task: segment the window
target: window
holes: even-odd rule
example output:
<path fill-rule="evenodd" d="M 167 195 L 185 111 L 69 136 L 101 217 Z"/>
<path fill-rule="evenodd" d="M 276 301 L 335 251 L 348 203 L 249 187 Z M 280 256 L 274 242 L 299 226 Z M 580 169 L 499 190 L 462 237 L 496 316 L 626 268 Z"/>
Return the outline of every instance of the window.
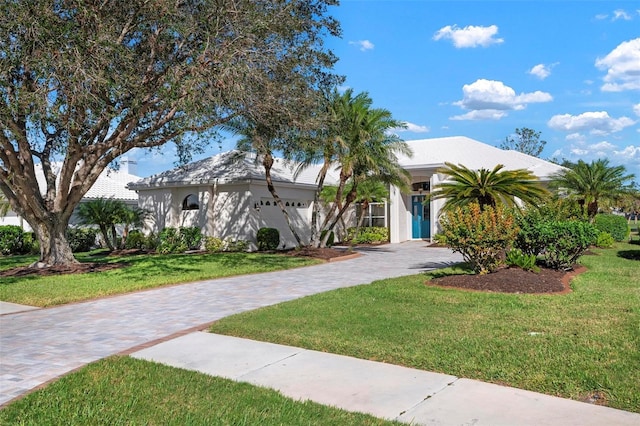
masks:
<path fill-rule="evenodd" d="M 184 199 L 182 203 L 182 210 L 198 210 L 199 208 L 199 204 L 197 196 L 194 194 L 188 194 Z"/>
<path fill-rule="evenodd" d="M 364 216 L 363 227 L 387 227 L 387 217 L 386 215 L 387 207 L 386 203 L 373 202 L 375 203 L 369 203 L 368 208 L 364 211 Z M 362 211 L 362 205 L 357 203 L 356 210 L 357 214 L 357 218 L 359 218 Z"/>

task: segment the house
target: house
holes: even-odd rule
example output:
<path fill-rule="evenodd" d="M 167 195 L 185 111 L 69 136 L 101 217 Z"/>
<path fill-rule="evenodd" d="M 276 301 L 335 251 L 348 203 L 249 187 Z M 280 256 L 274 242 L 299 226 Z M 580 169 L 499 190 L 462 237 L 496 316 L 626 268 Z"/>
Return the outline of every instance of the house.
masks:
<path fill-rule="evenodd" d="M 138 198 L 136 192 L 127 188 L 127 183 L 141 179 L 136 174 L 136 162 L 126 158 L 121 161 L 119 170 L 112 170 L 108 169 L 103 172 L 92 187 L 85 195 L 81 201 L 84 202 L 101 198 L 111 198 L 119 200 L 132 207 L 138 206 Z M 26 231 L 32 230 L 29 224 L 13 210 L 9 210 L 5 216 L 0 218 L 0 225 L 16 225 L 21 227 Z M 46 186 L 41 164 L 35 164 L 36 177 L 42 192 Z M 70 225 L 77 225 L 80 221 L 74 213 L 70 221 Z"/>
<path fill-rule="evenodd" d="M 281 209 L 276 204 L 266 185 L 264 166 L 256 160 L 255 155 L 233 150 L 149 177 L 128 185 L 129 189 L 137 191 L 139 199 L 139 207 L 152 212 L 153 223 L 147 223 L 147 229 L 156 233 L 166 227 L 200 227 L 204 236 L 212 236 L 224 239 L 247 240 L 255 250 L 257 230 L 263 227 L 273 227 L 280 231 L 280 242 L 283 247 L 295 247 L 297 243 L 288 227 Z M 278 196 L 283 200 L 290 218 L 303 241 L 310 241 L 310 224 L 317 176 L 319 167 L 314 165 L 295 176 L 296 164 L 276 157 L 271 173 Z M 338 179 L 330 172 L 325 182 L 329 184 L 336 183 Z"/>
<path fill-rule="evenodd" d="M 506 170 L 525 169 L 530 171 L 544 183 L 549 181 L 551 175 L 564 169 L 560 166 L 549 162 L 517 151 L 503 150 L 467 137 L 458 136 L 407 141 L 413 152 L 412 158 L 404 156 L 399 158 L 400 165 L 412 175 L 412 192 L 403 194 L 395 188 L 391 189 L 389 209 L 390 242 L 399 242 L 414 239 L 429 239 L 438 232 L 438 217 L 445 200 L 434 200 L 424 205 L 425 198 L 432 188 L 445 179 L 444 175 L 437 173 L 437 170 L 445 166 L 445 162 L 462 165 L 471 169 L 492 169 L 499 164 L 504 165 Z"/>
<path fill-rule="evenodd" d="M 208 236 L 246 240 L 255 245 L 256 231 L 262 227 L 275 227 L 281 232 L 281 244 L 291 248 L 297 244 L 288 228 L 281 211 L 267 189 L 263 167 L 254 157 L 233 150 L 149 177 L 128 185 L 129 189 L 137 191 L 140 207 L 152 211 L 155 221 L 148 226 L 154 233 L 166 227 L 197 226 Z M 513 151 L 506 151 L 466 137 L 447 137 L 408 141 L 414 153 L 412 157 L 400 157 L 399 162 L 412 175 L 412 189 L 410 193 L 402 193 L 395 187 L 390 188 L 390 202 L 371 206 L 366 223 L 389 226 L 391 243 L 415 239 L 430 239 L 438 230 L 437 219 L 444 200 L 436 200 L 424 205 L 425 197 L 433 187 L 446 177 L 436 172 L 448 162 L 464 165 L 472 169 L 491 168 L 503 163 L 506 169 L 529 169 L 544 182 L 561 167 L 535 157 Z M 305 169 L 298 177 L 294 176 L 295 165 L 282 159 L 276 159 L 272 172 L 274 182 L 279 195 L 284 201 L 295 226 L 304 241 L 309 241 L 312 205 L 319 166 Z M 338 181 L 336 171 L 332 170 L 325 184 L 334 184 Z M 354 226 L 353 212 L 347 220 L 347 226 Z"/>

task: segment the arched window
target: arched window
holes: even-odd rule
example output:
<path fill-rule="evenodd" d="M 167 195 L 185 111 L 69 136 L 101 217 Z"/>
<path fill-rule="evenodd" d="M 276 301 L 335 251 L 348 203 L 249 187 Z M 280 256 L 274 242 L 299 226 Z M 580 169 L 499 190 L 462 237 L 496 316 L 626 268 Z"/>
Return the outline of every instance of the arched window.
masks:
<path fill-rule="evenodd" d="M 182 210 L 197 210 L 199 209 L 199 205 L 198 198 L 195 194 L 188 194 L 184 199 L 182 203 Z"/>

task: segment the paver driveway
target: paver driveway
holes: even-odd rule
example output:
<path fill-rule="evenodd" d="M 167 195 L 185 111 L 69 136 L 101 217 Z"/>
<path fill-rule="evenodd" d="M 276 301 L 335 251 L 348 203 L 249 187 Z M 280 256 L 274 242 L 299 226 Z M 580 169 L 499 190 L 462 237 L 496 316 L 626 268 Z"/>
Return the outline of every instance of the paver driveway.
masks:
<path fill-rule="evenodd" d="M 211 280 L 145 291 L 64 306 L 0 316 L 0 405 L 35 387 L 85 364 L 170 335 L 205 324 L 229 315 L 333 289 L 368 283 L 378 279 L 414 274 L 423 271 L 443 267 L 461 260 L 460 256 L 442 248 L 427 248 L 424 242 L 408 242 L 399 244 L 390 244 L 362 250 L 363 256 L 355 259 L 283 271 Z"/>

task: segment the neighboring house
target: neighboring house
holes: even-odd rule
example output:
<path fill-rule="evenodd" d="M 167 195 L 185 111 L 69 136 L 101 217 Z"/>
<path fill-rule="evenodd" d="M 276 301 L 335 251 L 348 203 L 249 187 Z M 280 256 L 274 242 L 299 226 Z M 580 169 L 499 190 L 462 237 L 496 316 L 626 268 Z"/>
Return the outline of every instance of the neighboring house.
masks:
<path fill-rule="evenodd" d="M 138 192 L 139 206 L 154 213 L 155 222 L 147 225 L 155 233 L 166 227 L 195 226 L 202 228 L 204 235 L 225 238 L 248 240 L 254 247 L 257 230 L 262 227 L 274 227 L 280 231 L 282 246 L 293 247 L 296 243 L 287 226 L 282 213 L 267 190 L 263 166 L 251 155 L 230 151 L 129 184 L 128 188 Z M 429 239 L 438 229 L 437 218 L 444 201 L 438 200 L 422 205 L 431 188 L 445 177 L 435 172 L 447 162 L 458 164 L 474 169 L 484 168 L 491 169 L 501 163 L 507 169 L 529 169 L 544 182 L 561 167 L 543 160 L 514 151 L 505 151 L 465 137 L 448 137 L 411 141 L 407 142 L 414 152 L 413 158 L 401 157 L 399 162 L 412 176 L 412 192 L 404 194 L 392 186 L 388 203 L 372 207 L 365 223 L 389 226 L 391 243 L 415 239 Z M 319 167 L 309 167 L 294 180 L 294 165 L 281 159 L 276 159 L 272 173 L 277 192 L 287 205 L 288 211 L 302 239 L 309 240 L 312 203 Z M 327 177 L 326 184 L 337 184 L 337 176 L 332 174 Z M 346 221 L 347 226 L 354 226 L 354 211 Z"/>
<path fill-rule="evenodd" d="M 126 204 L 133 207 L 138 206 L 138 198 L 136 192 L 127 188 L 128 183 L 142 179 L 135 174 L 136 163 L 134 160 L 122 159 L 119 170 L 112 170 L 108 169 L 103 172 L 89 191 L 86 193 L 81 202 L 85 202 L 99 198 L 111 198 L 122 201 Z M 5 217 L 0 217 L 0 225 L 16 225 L 21 227 L 26 231 L 32 230 L 29 224 L 15 212 L 10 209 Z M 36 176 L 39 186 L 43 191 L 46 186 L 42 169 L 40 164 L 36 164 Z M 80 222 L 74 213 L 70 221 L 70 225 L 76 225 Z"/>
<path fill-rule="evenodd" d="M 235 151 L 229 151 L 131 183 L 128 188 L 138 191 L 139 207 L 153 212 L 154 223 L 148 223 L 148 228 L 155 233 L 166 227 L 186 227 L 195 226 L 202 229 L 203 235 L 236 240 L 246 240 L 255 248 L 257 230 L 263 227 L 272 227 L 279 230 L 281 247 L 293 248 L 297 244 L 285 221 L 282 211 L 276 204 L 266 185 L 264 167 L 252 154 Z M 303 241 L 309 241 L 312 206 L 319 167 L 309 167 L 294 179 L 295 165 L 277 157 L 271 171 L 274 185 Z M 329 184 L 338 182 L 332 174 L 324 181 Z"/>

